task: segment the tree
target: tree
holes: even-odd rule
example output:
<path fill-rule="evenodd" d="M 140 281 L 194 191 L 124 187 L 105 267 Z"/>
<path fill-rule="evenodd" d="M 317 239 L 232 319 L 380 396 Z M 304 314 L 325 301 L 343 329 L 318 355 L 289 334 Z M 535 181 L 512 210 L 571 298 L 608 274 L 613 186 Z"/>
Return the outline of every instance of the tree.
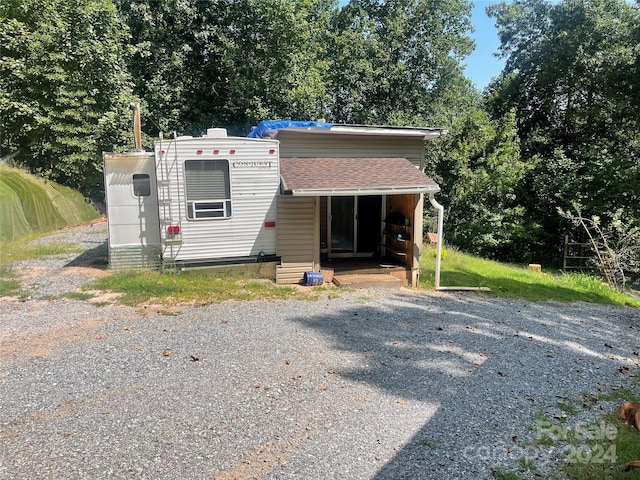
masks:
<path fill-rule="evenodd" d="M 473 43 L 466 34 L 470 29 L 470 2 L 462 0 L 447 1 L 405 0 L 392 1 L 352 0 L 336 14 L 331 23 L 328 54 L 330 61 L 331 89 L 334 99 L 331 116 L 337 122 L 356 123 L 429 124 L 440 98 L 446 95 L 450 85 L 455 84 L 462 75 L 460 60 L 471 52 Z"/>
<path fill-rule="evenodd" d="M 96 190 L 101 182 L 101 152 L 127 143 L 130 115 L 126 110 L 130 96 L 127 72 L 122 61 L 125 30 L 117 18 L 114 6 L 109 0 L 86 0 L 75 2 L 59 0 L 6 0 L 0 4 L 0 79 L 0 136 L 0 147 L 3 153 L 15 153 L 15 160 L 57 181 L 89 193 Z"/>
<path fill-rule="evenodd" d="M 542 256 L 559 260 L 562 234 L 570 226 L 557 212 L 558 208 L 566 209 L 576 202 L 587 215 L 598 214 L 605 223 L 612 221 L 614 212 L 623 207 L 626 221 L 640 221 L 640 111 L 637 93 L 640 88 L 638 38 L 640 15 L 638 9 L 621 0 L 565 0 L 559 3 L 542 0 L 515 0 L 512 4 L 502 3 L 491 5 L 487 10 L 496 20 L 501 41 L 500 52 L 507 62 L 503 75 L 488 88 L 489 110 L 498 115 L 512 108 L 516 111 L 518 133 L 522 141 L 522 152 L 527 162 L 535 165 L 527 177 L 521 201 L 529 216 L 542 226 L 537 243 L 542 247 L 537 252 Z"/>
<path fill-rule="evenodd" d="M 327 64 L 323 57 L 325 52 L 324 37 L 328 20 L 337 7 L 337 0 L 301 0 L 294 2 L 279 0 L 242 0 L 232 5 L 227 47 L 221 60 L 224 64 L 229 86 L 229 96 L 225 107 L 234 120 L 247 128 L 266 118 L 283 118 L 316 119 L 325 115 L 328 101 L 327 88 Z"/>
<path fill-rule="evenodd" d="M 515 116 L 512 111 L 499 121 L 491 120 L 479 104 L 460 116 L 440 145 L 427 146 L 432 160 L 435 153 L 438 158 L 426 171 L 441 184 L 443 203 L 447 209 L 445 220 L 445 233 L 447 241 L 467 251 L 487 257 L 508 260 L 521 259 L 521 247 L 530 240 L 531 235 L 539 227 L 527 218 L 525 210 L 518 202 L 518 194 L 522 181 L 533 166 L 522 161 L 515 126 Z"/>
<path fill-rule="evenodd" d="M 326 111 L 325 67 L 321 57 L 323 50 L 322 39 L 329 14 L 337 5 L 337 0 L 301 0 L 294 2 L 279 0 L 239 0 L 231 2 L 208 0 L 120 0 L 120 9 L 131 31 L 133 52 L 129 66 L 135 85 L 135 91 L 143 99 L 148 113 L 144 129 L 153 135 L 159 129 L 198 134 L 211 125 L 223 125 L 244 134 L 258 121 L 270 117 L 289 117 L 316 118 Z"/>
<path fill-rule="evenodd" d="M 640 227 L 636 225 L 630 225 L 621 220 L 621 209 L 613 214 L 613 220 L 606 228 L 602 225 L 599 217 L 584 218 L 578 208 L 575 212 L 559 210 L 559 213 L 585 232 L 590 249 L 593 254 L 592 261 L 606 280 L 609 286 L 620 291 L 624 291 L 630 276 L 640 274 Z"/>

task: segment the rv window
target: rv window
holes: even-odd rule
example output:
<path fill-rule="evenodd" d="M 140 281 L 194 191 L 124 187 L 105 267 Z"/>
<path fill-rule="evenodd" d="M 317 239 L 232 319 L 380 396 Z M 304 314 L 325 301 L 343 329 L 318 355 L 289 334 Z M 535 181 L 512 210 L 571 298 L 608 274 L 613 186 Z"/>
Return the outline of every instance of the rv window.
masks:
<path fill-rule="evenodd" d="M 150 178 L 148 174 L 133 174 L 133 190 L 134 196 L 141 197 L 147 197 L 151 195 L 151 191 Z"/>
<path fill-rule="evenodd" d="M 186 160 L 184 164 L 187 211 L 187 217 L 194 220 L 219 219 L 231 217 L 231 192 L 229 168 L 228 160 Z"/>

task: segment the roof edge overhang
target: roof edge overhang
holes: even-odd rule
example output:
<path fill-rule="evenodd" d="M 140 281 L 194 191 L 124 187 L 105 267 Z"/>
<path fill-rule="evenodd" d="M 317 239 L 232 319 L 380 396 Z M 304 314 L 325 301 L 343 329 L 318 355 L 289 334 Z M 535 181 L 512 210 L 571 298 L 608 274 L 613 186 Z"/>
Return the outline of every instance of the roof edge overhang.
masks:
<path fill-rule="evenodd" d="M 330 128 L 299 128 L 293 127 L 285 128 L 270 132 L 271 138 L 277 139 L 280 132 L 290 132 L 309 133 L 321 135 L 351 135 L 374 136 L 392 136 L 420 138 L 426 141 L 435 139 L 447 134 L 447 130 L 441 129 L 411 128 L 403 128 L 355 126 L 345 125 L 335 125 Z"/>
<path fill-rule="evenodd" d="M 395 195 L 408 194 L 437 193 L 441 191 L 439 187 L 426 186 L 406 187 L 377 187 L 342 189 L 286 189 L 286 185 L 282 178 L 282 194 L 293 196 L 356 196 L 379 195 Z"/>

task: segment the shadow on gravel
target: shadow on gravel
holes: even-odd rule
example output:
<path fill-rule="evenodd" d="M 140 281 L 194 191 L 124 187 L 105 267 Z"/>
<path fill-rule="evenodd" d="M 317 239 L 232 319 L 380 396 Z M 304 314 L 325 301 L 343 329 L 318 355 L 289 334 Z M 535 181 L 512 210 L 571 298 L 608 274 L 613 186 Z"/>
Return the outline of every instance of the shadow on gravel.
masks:
<path fill-rule="evenodd" d="M 575 399 L 586 390 L 595 391 L 604 381 L 623 380 L 622 367 L 632 365 L 637 359 L 637 342 L 640 319 L 635 311 L 597 305 L 547 303 L 496 300 L 478 295 L 417 296 L 395 295 L 386 304 L 364 303 L 333 317 L 314 317 L 300 322 L 330 338 L 336 349 L 360 356 L 362 360 L 358 366 L 341 370 L 342 378 L 362 382 L 386 391 L 403 402 L 423 402 L 437 406 L 437 411 L 401 450 L 376 474 L 375 479 L 430 478 L 493 478 L 493 468 L 510 460 L 517 464 L 514 455 L 526 448 L 520 442 L 535 421 L 534 413 L 557 409 L 558 399 L 567 396 Z"/>
<path fill-rule="evenodd" d="M 83 252 L 78 256 L 63 266 L 68 267 L 84 267 L 100 269 L 107 269 L 108 265 L 108 247 L 106 239 L 105 241 L 93 248 L 87 250 Z"/>

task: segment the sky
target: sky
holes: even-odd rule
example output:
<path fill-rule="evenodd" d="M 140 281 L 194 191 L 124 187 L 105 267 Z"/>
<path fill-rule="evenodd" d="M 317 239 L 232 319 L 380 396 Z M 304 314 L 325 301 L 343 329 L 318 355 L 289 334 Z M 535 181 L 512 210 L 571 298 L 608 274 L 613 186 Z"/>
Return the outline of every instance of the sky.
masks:
<path fill-rule="evenodd" d="M 504 66 L 504 60 L 496 58 L 494 54 L 496 53 L 500 44 L 494 23 L 494 19 L 490 19 L 485 12 L 485 7 L 491 3 L 495 3 L 494 0 L 489 1 L 475 0 L 475 5 L 472 11 L 472 22 L 476 31 L 471 34 L 476 43 L 476 48 L 472 54 L 466 58 L 463 62 L 466 66 L 465 71 L 466 76 L 472 80 L 481 91 L 488 85 L 492 78 L 498 76 Z"/>

